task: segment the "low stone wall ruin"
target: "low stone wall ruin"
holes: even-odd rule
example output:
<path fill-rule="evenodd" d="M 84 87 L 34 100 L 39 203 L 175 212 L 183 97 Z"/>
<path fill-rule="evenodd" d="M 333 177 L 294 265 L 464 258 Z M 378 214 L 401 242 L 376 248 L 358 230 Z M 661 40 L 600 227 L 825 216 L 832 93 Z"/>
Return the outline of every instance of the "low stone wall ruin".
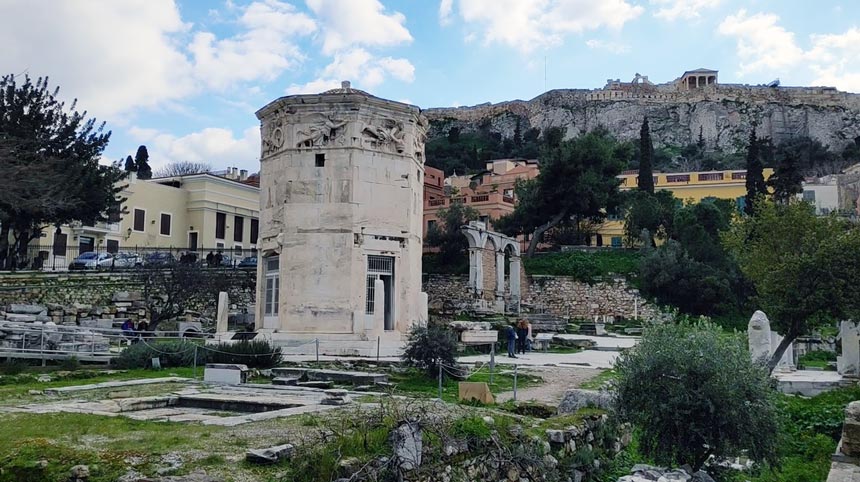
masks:
<path fill-rule="evenodd" d="M 659 312 L 657 308 L 645 300 L 636 288 L 631 287 L 624 278 L 612 278 L 590 284 L 576 280 L 572 277 L 558 276 L 529 275 L 522 278 L 522 304 L 524 311 L 543 312 L 570 319 L 583 319 L 593 321 L 595 317 L 620 318 L 631 319 L 637 318 L 646 319 L 656 318 Z M 470 306 L 473 301 L 468 289 L 468 275 L 452 275 L 432 274 L 425 276 L 423 290 L 427 292 L 431 311 L 453 312 Z"/>
<path fill-rule="evenodd" d="M 88 317 L 91 310 L 108 310 L 115 304 L 114 295 L 119 292 L 140 292 L 141 287 L 132 272 L 40 272 L 28 271 L 15 273 L 0 273 L 0 306 L 14 304 L 60 305 L 50 311 L 64 311 L 60 316 L 67 317 L 84 312 L 84 317 Z M 239 270 L 223 270 L 223 276 L 251 277 L 250 283 L 242 282 L 231 283 L 230 302 L 238 307 L 246 307 L 254 304 L 256 293 L 255 273 L 250 273 Z M 185 308 L 214 318 L 218 293 L 214 293 L 211 302 L 198 303 Z M 57 322 L 74 320 L 64 319 L 44 320 Z"/>

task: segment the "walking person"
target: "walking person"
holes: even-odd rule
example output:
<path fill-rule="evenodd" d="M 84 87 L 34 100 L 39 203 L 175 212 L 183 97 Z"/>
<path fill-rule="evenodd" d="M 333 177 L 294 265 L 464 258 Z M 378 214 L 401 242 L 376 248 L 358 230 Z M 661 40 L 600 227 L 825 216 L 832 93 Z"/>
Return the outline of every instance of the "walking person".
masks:
<path fill-rule="evenodd" d="M 527 327 L 526 348 L 527 352 L 531 352 L 534 338 L 532 330 L 532 326 L 528 319 L 524 319 L 525 323 Z"/>
<path fill-rule="evenodd" d="M 525 354 L 526 350 L 526 341 L 528 334 L 528 330 L 527 321 L 524 319 L 519 319 L 516 332 L 517 336 L 517 352 L 521 354 Z"/>
<path fill-rule="evenodd" d="M 517 358 L 515 354 L 516 332 L 513 326 L 507 324 L 505 331 L 507 339 L 508 358 Z"/>

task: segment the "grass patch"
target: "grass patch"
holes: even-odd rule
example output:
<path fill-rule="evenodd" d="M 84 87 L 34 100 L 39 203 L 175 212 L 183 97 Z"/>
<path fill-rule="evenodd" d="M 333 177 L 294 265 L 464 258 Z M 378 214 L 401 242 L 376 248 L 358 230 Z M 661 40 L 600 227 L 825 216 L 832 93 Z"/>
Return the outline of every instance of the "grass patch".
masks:
<path fill-rule="evenodd" d="M 0 402 L 11 399 L 18 399 L 27 395 L 29 390 L 42 390 L 76 385 L 91 384 L 109 381 L 117 381 L 148 378 L 161 378 L 175 376 L 191 378 L 194 372 L 193 368 L 178 367 L 169 369 L 156 370 L 146 369 L 137 369 L 113 372 L 86 370 L 71 372 L 62 372 L 48 373 L 51 377 L 51 381 L 43 382 L 38 380 L 38 375 L 31 373 L 23 373 L 18 375 L 0 377 Z M 202 366 L 197 369 L 197 375 L 202 375 Z"/>
<path fill-rule="evenodd" d="M 638 272 L 639 260 L 640 256 L 638 251 L 610 250 L 588 252 L 576 251 L 553 253 L 545 253 L 532 257 L 523 259 L 525 270 L 531 275 L 541 275 L 570 276 L 580 281 L 591 282 L 597 278 L 607 276 L 611 274 L 622 275 L 632 275 Z"/>
<path fill-rule="evenodd" d="M 413 396 L 433 398 L 438 397 L 438 379 L 430 378 L 416 370 L 410 370 L 400 373 L 391 373 L 388 380 L 396 385 L 394 392 L 398 394 Z M 473 375 L 466 381 L 473 382 L 486 382 L 494 395 L 502 392 L 511 391 L 513 387 L 513 375 L 508 373 L 499 373 L 510 371 L 497 365 L 492 384 L 489 377 L 488 367 Z M 447 402 L 457 402 L 459 390 L 458 386 L 459 380 L 446 377 L 443 381 L 442 399 Z M 517 380 L 518 390 L 542 382 L 540 378 L 530 375 L 519 374 Z"/>
<path fill-rule="evenodd" d="M 594 377 L 588 380 L 581 384 L 578 388 L 585 389 L 593 390 L 597 390 L 603 387 L 606 382 L 616 379 L 618 375 L 614 370 L 610 369 L 611 370 L 605 370 L 600 373 Z"/>
<path fill-rule="evenodd" d="M 224 429 L 217 427 L 178 423 L 137 421 L 122 417 L 107 417 L 84 414 L 59 413 L 55 414 L 6 414 L 0 428 L 0 482 L 56 480 L 66 480 L 70 467 L 80 464 L 88 465 L 91 471 L 90 482 L 113 481 L 126 472 L 128 457 L 140 457 L 147 461 L 140 469 L 146 470 L 158 455 L 174 450 L 206 449 L 210 435 Z"/>

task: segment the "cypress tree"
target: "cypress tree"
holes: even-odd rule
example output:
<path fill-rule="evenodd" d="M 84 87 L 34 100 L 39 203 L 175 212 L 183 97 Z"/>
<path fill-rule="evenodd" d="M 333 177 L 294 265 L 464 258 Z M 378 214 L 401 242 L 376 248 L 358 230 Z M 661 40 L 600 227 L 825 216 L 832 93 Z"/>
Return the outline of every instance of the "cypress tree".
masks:
<path fill-rule="evenodd" d="M 135 162 L 137 169 L 139 179 L 152 179 L 152 170 L 148 162 L 149 157 L 148 152 L 146 146 L 142 145 L 138 148 L 135 158 Z"/>
<path fill-rule="evenodd" d="M 799 161 L 797 154 L 786 150 L 779 158 L 774 173 L 766 184 L 773 188 L 773 198 L 778 202 L 785 204 L 789 202 L 795 195 L 803 192 L 802 185 L 804 178 L 800 170 Z"/>
<path fill-rule="evenodd" d="M 755 124 L 753 126 L 750 134 L 746 160 L 746 192 L 744 210 L 746 214 L 753 214 L 754 210 L 754 203 L 757 198 L 767 194 L 767 186 L 764 179 L 760 148 L 761 141 L 757 137 Z"/>
<path fill-rule="evenodd" d="M 130 155 L 125 159 L 124 170 L 127 172 L 135 172 L 137 171 L 137 167 L 134 161 Z"/>
<path fill-rule="evenodd" d="M 645 191 L 650 193 L 654 193 L 653 170 L 653 145 L 651 139 L 649 125 L 647 117 L 645 117 L 640 130 L 640 157 L 638 179 L 638 186 L 639 190 Z"/>

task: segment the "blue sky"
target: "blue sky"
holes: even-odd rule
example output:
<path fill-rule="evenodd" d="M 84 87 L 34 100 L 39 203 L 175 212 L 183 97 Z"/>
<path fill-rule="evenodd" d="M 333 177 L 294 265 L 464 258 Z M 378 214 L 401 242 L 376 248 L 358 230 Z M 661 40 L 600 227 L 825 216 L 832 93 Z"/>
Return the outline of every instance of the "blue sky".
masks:
<path fill-rule="evenodd" d="M 115 160 L 133 153 L 140 144 L 148 145 L 154 167 L 173 161 L 205 161 L 217 169 L 233 166 L 254 170 L 258 169 L 259 131 L 254 112 L 275 98 L 294 93 L 314 93 L 338 85 L 341 79 L 381 97 L 409 102 L 426 108 L 532 98 L 551 88 L 599 88 L 610 78 L 630 79 L 638 72 L 659 83 L 671 81 L 685 70 L 702 67 L 720 70 L 720 82 L 760 84 L 779 78 L 783 85 L 826 85 L 860 93 L 860 1 L 755 0 L 744 2 L 728 0 L 193 0 L 55 0 L 49 9 L 35 7 L 31 0 L 0 0 L 0 64 L 4 72 L 49 77 L 66 98 L 79 98 L 78 108 L 106 122 L 113 135 L 104 160 Z"/>

